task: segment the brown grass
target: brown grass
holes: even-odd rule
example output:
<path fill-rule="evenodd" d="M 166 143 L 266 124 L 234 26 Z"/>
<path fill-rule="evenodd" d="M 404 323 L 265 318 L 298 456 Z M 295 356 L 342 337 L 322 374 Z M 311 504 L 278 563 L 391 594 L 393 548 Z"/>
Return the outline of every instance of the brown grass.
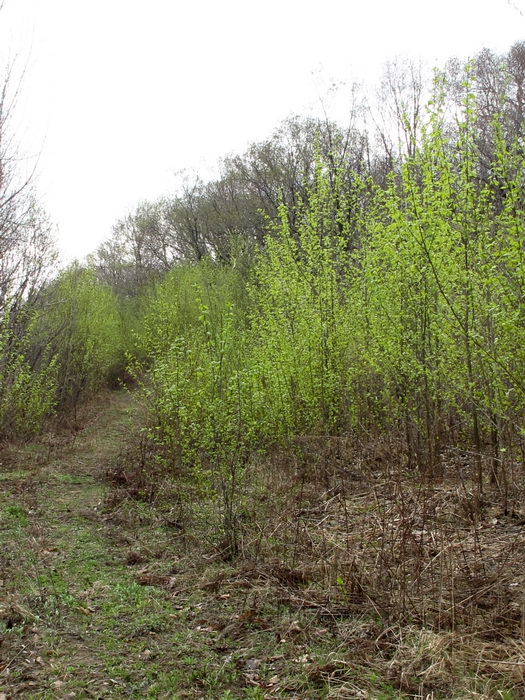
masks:
<path fill-rule="evenodd" d="M 244 604 L 238 616 L 224 625 L 230 635 L 244 635 L 245 622 L 272 628 L 277 637 L 301 639 L 305 652 L 326 634 L 334 638 L 330 660 L 305 662 L 305 669 L 312 683 L 317 682 L 329 690 L 327 697 L 372 697 L 379 677 L 404 698 L 525 698 L 525 514 L 521 509 L 524 477 L 518 468 L 508 475 L 511 488 L 504 507 L 497 485 L 488 486 L 481 502 L 475 502 L 475 477 L 469 461 L 453 452 L 443 457 L 443 478 L 434 482 L 413 471 L 404 471 L 400 461 L 379 447 L 356 450 L 347 440 L 305 437 L 267 457 L 256 460 L 246 469 L 239 489 L 235 523 L 240 544 L 238 557 L 229 563 L 231 570 L 206 580 L 208 568 L 188 566 L 183 590 L 188 590 L 200 575 L 200 587 L 216 594 L 244 591 Z M 224 535 L 221 531 L 221 504 L 198 495 L 190 480 L 174 482 L 157 474 L 156 507 L 160 513 L 171 504 L 177 526 L 174 535 L 194 563 L 197 550 L 205 561 L 220 565 Z M 260 612 L 271 605 L 285 607 L 289 616 L 269 622 Z M 129 482 L 125 487 L 114 484 L 112 499 L 117 501 L 130 493 Z"/>
<path fill-rule="evenodd" d="M 139 584 L 147 602 L 150 589 L 167 604 L 160 632 L 145 632 L 148 646 L 136 652 L 135 683 L 140 686 L 145 654 L 166 673 L 179 669 L 177 697 L 218 697 L 227 690 L 240 699 L 253 688 L 266 698 L 419 698 L 423 700 L 482 698 L 506 700 L 525 698 L 525 526 L 523 475 L 518 465 L 508 470 L 508 493 L 504 504 L 498 486 L 487 484 L 482 501 L 474 503 L 474 474 L 468 458 L 455 451 L 443 456 L 443 478 L 434 482 L 404 468 L 392 445 L 355 446 L 348 440 L 304 436 L 264 457 L 253 458 L 240 476 L 231 526 L 236 529 L 237 555 L 228 550 L 223 507 L 213 473 L 206 484 L 190 473 L 174 473 L 156 459 L 155 451 L 139 431 L 124 427 L 115 412 L 110 422 L 96 404 L 84 408 L 80 430 L 51 432 L 36 446 L 11 446 L 3 452 L 5 508 L 14 502 L 28 514 L 28 524 L 19 526 L 28 542 L 16 562 L 19 545 L 14 541 L 0 555 L 2 577 L 36 575 L 35 563 L 49 571 L 66 564 L 68 554 L 56 549 L 53 528 L 71 518 L 107 541 L 107 577 L 77 590 L 73 582 L 71 621 L 93 616 L 103 625 L 104 601 L 115 597 L 110 581 Z M 0 605 L 0 620 L 5 626 L 3 679 L 19 676 L 10 687 L 17 695 L 53 682 L 45 697 L 53 697 L 53 688 L 80 687 L 82 680 L 56 668 L 51 676 L 38 659 L 46 660 L 46 639 L 58 635 L 54 644 L 71 645 L 69 638 L 60 641 L 61 627 L 43 632 L 39 606 L 58 593 L 34 586 L 37 597 L 21 596 L 12 586 Z M 85 687 L 113 688 L 103 675 L 103 657 L 92 652 L 92 669 L 86 667 Z M 93 509 L 84 499 L 102 477 L 106 487 L 104 502 Z M 122 629 L 108 630 L 108 638 L 142 641 L 142 633 L 129 638 L 132 616 L 123 618 Z M 98 647 L 87 627 L 73 658 Z M 230 672 L 212 691 L 205 684 L 212 668 L 218 677 L 228 663 Z M 43 492 L 48 506 L 56 509 L 51 528 L 42 509 Z M 8 627 L 23 629 L 22 647 L 16 648 Z M 157 697 L 172 697 L 166 689 Z M 120 697 L 116 686 L 110 696 Z"/>

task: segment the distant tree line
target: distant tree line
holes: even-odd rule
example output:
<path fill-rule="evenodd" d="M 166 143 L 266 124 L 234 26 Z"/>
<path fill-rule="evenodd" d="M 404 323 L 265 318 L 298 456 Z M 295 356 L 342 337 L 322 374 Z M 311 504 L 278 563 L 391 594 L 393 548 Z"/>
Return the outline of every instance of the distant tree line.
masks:
<path fill-rule="evenodd" d="M 306 202 L 315 183 L 315 164 L 318 157 L 322 160 L 332 187 L 336 182 L 351 192 L 357 177 L 385 188 L 390 177 L 398 175 L 403 158 L 412 157 L 421 143 L 422 128 L 428 120 L 427 100 L 435 80 L 439 80 L 444 102 L 444 128 L 450 148 L 459 142 L 455 117 L 462 108 L 465 89 L 464 65 L 457 59 L 450 60 L 443 69 L 433 74 L 425 73 L 419 64 L 401 59 L 387 63 L 375 100 L 368 99 L 369 106 L 356 94 L 349 125 L 343 126 L 326 117 L 320 118 L 295 116 L 284 121 L 268 139 L 250 144 L 244 153 L 224 157 L 219 164 L 220 176 L 206 181 L 196 173 L 181 173 L 176 194 L 153 202 L 144 202 L 115 224 L 112 234 L 89 259 L 100 278 L 123 294 L 134 295 L 152 276 L 161 275 L 182 261 L 198 261 L 208 258 L 227 264 L 242 253 L 249 255 L 264 244 L 269 228 L 278 221 L 281 204 L 285 204 L 291 232 L 297 232 L 297 208 Z M 478 176 L 481 182 L 487 179 L 495 151 L 494 118 L 498 115 L 507 144 L 523 139 L 524 119 L 525 43 L 519 42 L 502 56 L 484 48 L 470 63 L 471 86 L 476 102 L 475 140 L 478 151 Z M 349 246 L 357 245 L 359 236 L 359 213 L 365 193 L 361 192 L 339 204 L 338 219 L 349 224 Z"/>

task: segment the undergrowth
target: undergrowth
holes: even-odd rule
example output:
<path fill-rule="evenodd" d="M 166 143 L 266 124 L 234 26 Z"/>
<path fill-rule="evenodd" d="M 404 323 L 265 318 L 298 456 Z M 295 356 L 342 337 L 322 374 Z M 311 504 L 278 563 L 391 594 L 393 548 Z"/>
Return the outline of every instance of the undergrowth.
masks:
<path fill-rule="evenodd" d="M 94 404 L 80 416 L 82 424 L 74 434 L 60 425 L 39 442 L 4 447 L 0 503 L 0 642 L 0 689 L 8 698 L 133 697 L 160 698 L 403 698 L 440 699 L 525 698 L 524 681 L 522 475 L 518 469 L 512 476 L 507 515 L 488 490 L 478 511 L 472 513 L 469 490 L 475 488 L 475 467 L 468 455 L 447 454 L 442 481 L 432 482 L 405 468 L 393 445 L 304 437 L 246 463 L 235 514 L 239 548 L 235 554 L 223 536 L 223 501 L 186 472 L 177 473 L 154 459 L 155 447 L 149 444 L 127 413 L 133 397 L 123 393 L 104 398 L 105 410 Z"/>
<path fill-rule="evenodd" d="M 222 535 L 222 502 L 201 489 L 186 475 L 156 474 L 154 497 L 148 497 L 141 470 L 134 471 L 133 451 L 113 475 L 107 505 L 141 534 L 130 557 L 143 584 L 161 587 L 178 601 L 194 594 L 196 588 L 209 595 L 201 600 L 198 626 L 229 659 L 232 652 L 240 669 L 227 697 L 249 697 L 245 688 L 259 689 L 253 697 L 412 698 L 524 698 L 523 657 L 525 646 L 522 588 L 525 514 L 522 509 L 523 475 L 519 469 L 514 474 L 507 514 L 500 506 L 497 486 L 487 493 L 477 512 L 471 509 L 472 493 L 476 487 L 476 467 L 467 455 L 446 454 L 442 479 L 435 483 L 403 468 L 401 456 L 388 452 L 385 445 L 358 447 L 349 441 L 318 437 L 292 441 L 289 446 L 247 464 L 236 513 L 239 547 L 235 557 Z M 151 533 L 141 529 L 138 519 L 145 509 L 157 527 L 170 532 L 171 546 L 177 550 L 177 564 L 171 569 L 161 562 L 151 563 Z M 142 489 L 139 497 L 132 487 L 137 476 Z M 202 697 L 222 697 L 209 692 Z"/>

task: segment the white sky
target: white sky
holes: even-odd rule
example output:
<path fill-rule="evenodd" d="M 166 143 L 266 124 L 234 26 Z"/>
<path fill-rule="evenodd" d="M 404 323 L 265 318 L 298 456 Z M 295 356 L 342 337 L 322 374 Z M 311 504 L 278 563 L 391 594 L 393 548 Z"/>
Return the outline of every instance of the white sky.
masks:
<path fill-rule="evenodd" d="M 525 0 L 396 0 L 325 0 L 316 4 L 308 0 L 268 0 L 258 3 L 242 0 L 8 0 L 0 14 L 0 65 L 18 54 L 18 66 L 27 65 L 17 122 L 17 135 L 28 155 L 40 152 L 38 190 L 42 203 L 59 229 L 60 248 L 65 259 L 90 253 L 111 231 L 112 224 L 143 199 L 155 199 L 174 190 L 174 172 L 187 167 L 201 168 L 229 152 L 242 150 L 249 141 L 267 137 L 279 121 L 291 113 L 305 113 L 319 99 L 318 73 L 339 79 L 365 79 L 373 84 L 384 61 L 401 54 L 440 64 L 453 54 L 466 58 L 485 46 L 504 52 L 516 41 L 525 39 Z"/>

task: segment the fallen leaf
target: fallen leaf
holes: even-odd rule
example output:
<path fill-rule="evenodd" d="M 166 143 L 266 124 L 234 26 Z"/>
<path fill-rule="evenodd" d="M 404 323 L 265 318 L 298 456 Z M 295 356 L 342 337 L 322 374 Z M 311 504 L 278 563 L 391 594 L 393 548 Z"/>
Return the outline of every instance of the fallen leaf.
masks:
<path fill-rule="evenodd" d="M 244 673 L 245 682 L 249 685 L 257 687 L 260 687 L 261 681 L 261 679 L 259 675 L 254 673 L 246 673 L 245 675 Z"/>
<path fill-rule="evenodd" d="M 297 620 L 294 620 L 290 625 L 288 632 L 291 633 L 297 634 L 302 633 L 303 629 L 300 624 Z"/>

